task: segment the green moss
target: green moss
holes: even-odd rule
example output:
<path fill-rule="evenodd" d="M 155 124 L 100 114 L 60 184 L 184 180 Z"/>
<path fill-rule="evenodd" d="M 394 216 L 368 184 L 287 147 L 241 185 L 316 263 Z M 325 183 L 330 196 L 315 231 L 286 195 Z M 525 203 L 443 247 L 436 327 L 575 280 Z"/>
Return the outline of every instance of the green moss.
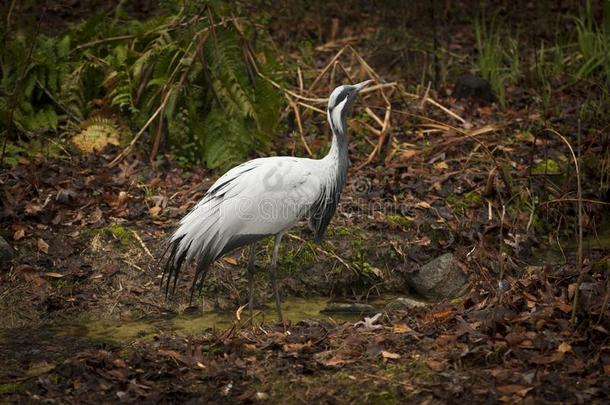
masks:
<path fill-rule="evenodd" d="M 122 245 L 126 245 L 130 242 L 133 237 L 132 231 L 120 225 L 116 224 L 108 227 L 108 231 L 116 238 L 119 240 Z"/>
<path fill-rule="evenodd" d="M 213 328 L 227 329 L 231 327 L 236 320 L 234 311 L 220 313 L 216 312 L 206 312 L 197 315 L 179 316 L 170 319 L 160 320 L 151 320 L 143 319 L 131 321 L 106 321 L 81 319 L 78 323 L 65 324 L 52 330 L 58 336 L 74 336 L 93 341 L 109 342 L 118 345 L 127 345 L 135 341 L 151 339 L 158 334 L 170 332 L 175 335 L 186 336 L 198 335 L 204 331 Z M 304 319 L 329 319 L 330 317 L 321 314 L 328 301 L 328 297 L 309 297 L 305 298 L 293 297 L 288 297 L 282 300 L 282 308 L 284 319 L 291 321 L 295 324 Z M 274 322 L 278 319 L 273 303 L 268 303 L 261 316 L 256 321 L 263 319 L 268 322 Z M 358 315 L 346 314 L 341 316 L 333 315 L 333 319 L 354 321 L 358 319 Z M 42 363 L 39 367 L 46 367 Z M 32 369 L 39 370 L 38 366 Z M 244 319 L 245 312 L 241 318 Z"/>
<path fill-rule="evenodd" d="M 472 191 L 465 194 L 463 200 L 464 204 L 468 207 L 481 205 L 483 202 L 483 197 L 479 193 L 475 191 Z"/>
<path fill-rule="evenodd" d="M 498 344 L 494 346 L 490 352 L 488 352 L 485 358 L 486 364 L 493 365 L 504 364 L 505 360 L 505 356 L 509 348 L 506 346 Z"/>
<path fill-rule="evenodd" d="M 45 361 L 41 362 L 32 364 L 26 373 L 27 376 L 31 376 L 32 377 L 37 376 L 48 373 L 56 367 L 54 364 L 48 363 Z"/>
<path fill-rule="evenodd" d="M 114 238 L 119 241 L 122 246 L 128 246 L 132 242 L 134 238 L 133 231 L 119 224 L 115 224 L 105 227 L 97 228 L 95 229 L 85 230 L 84 233 L 86 236 L 93 237 L 100 235 L 106 235 Z"/>
<path fill-rule="evenodd" d="M 464 209 L 478 206 L 482 204 L 484 200 L 480 193 L 472 191 L 460 196 L 454 195 L 449 195 L 445 197 L 445 201 L 451 206 L 458 208 Z"/>
<path fill-rule="evenodd" d="M 385 390 L 387 391 L 376 392 L 372 392 L 367 395 L 366 402 L 373 404 L 397 404 L 402 402 L 397 395 L 393 392 Z"/>
<path fill-rule="evenodd" d="M 359 234 L 360 229 L 354 226 L 355 227 L 339 226 L 330 226 L 327 231 L 329 236 L 353 236 L 351 235 Z"/>
<path fill-rule="evenodd" d="M 602 272 L 610 272 L 610 259 L 605 259 L 607 260 L 602 260 L 597 262 L 593 264 L 592 269 L 593 271 Z"/>
<path fill-rule="evenodd" d="M 0 384 L 0 395 L 5 394 L 19 393 L 25 391 L 25 388 L 26 389 L 24 385 L 19 383 L 3 383 L 5 384 Z"/>
<path fill-rule="evenodd" d="M 290 243 L 283 243 L 280 249 L 280 253 L 278 259 L 278 268 L 280 272 L 288 274 L 292 272 L 299 272 L 312 266 L 310 265 L 315 262 L 317 257 L 314 245 L 312 241 L 307 241 L 303 243 L 294 244 Z M 273 248 L 274 240 L 271 237 L 267 243 L 267 252 L 269 252 L 269 262 L 271 259 L 271 253 Z M 283 239 L 287 240 L 288 238 Z"/>
<path fill-rule="evenodd" d="M 397 214 L 389 214 L 387 215 L 386 216 L 386 221 L 391 224 L 392 224 L 406 228 L 410 227 L 412 225 L 413 221 L 401 215 Z"/>
<path fill-rule="evenodd" d="M 547 159 L 542 161 L 535 165 L 535 166 L 532 170 L 532 174 L 561 174 L 561 169 L 559 165 L 555 160 L 551 159 Z"/>
<path fill-rule="evenodd" d="M 412 360 L 414 361 L 409 362 L 408 370 L 412 377 L 412 378 L 427 382 L 434 382 L 437 378 L 436 374 L 426 363 L 416 360 Z"/>

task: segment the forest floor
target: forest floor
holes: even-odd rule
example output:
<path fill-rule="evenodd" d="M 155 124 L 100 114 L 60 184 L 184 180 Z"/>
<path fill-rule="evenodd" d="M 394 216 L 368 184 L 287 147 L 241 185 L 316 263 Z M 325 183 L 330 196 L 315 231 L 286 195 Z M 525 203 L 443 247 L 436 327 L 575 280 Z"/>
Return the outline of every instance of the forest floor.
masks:
<path fill-rule="evenodd" d="M 314 313 L 298 316 L 285 327 L 259 315 L 251 328 L 244 313 L 239 321 L 234 312 L 246 302 L 245 253 L 237 252 L 216 266 L 204 294 L 204 304 L 188 305 L 188 273 L 175 296 L 167 300 L 159 287 L 164 242 L 177 220 L 200 198 L 215 176 L 203 170 L 183 170 L 170 162 L 154 168 L 135 159 L 110 170 L 105 167 L 113 154 L 94 156 L 71 155 L 70 159 L 41 158 L 23 161 L 2 176 L 2 192 L 10 212 L 2 221 L 17 252 L 11 271 L 2 274 L 0 309 L 2 326 L 0 394 L 6 403 L 41 399 L 61 402 L 102 401 L 221 402 L 271 400 L 275 402 L 454 402 L 461 398 L 481 402 L 497 401 L 602 402 L 610 388 L 610 359 L 603 276 L 594 272 L 587 280 L 582 309 L 576 329 L 570 321 L 575 269 L 543 242 L 524 240 L 502 257 L 497 252 L 498 230 L 488 216 L 488 202 L 480 195 L 488 180 L 462 147 L 448 155 L 447 136 L 422 140 L 419 147 L 445 154 L 449 168 L 416 163 L 424 156 L 408 157 L 413 164 L 400 178 L 370 165 L 352 174 L 326 242 L 315 246 L 306 227 L 296 227 L 281 249 L 282 292 L 287 300 L 301 296 Z M 415 309 L 381 308 L 382 318 L 357 325 L 358 315 L 342 320 L 314 312 L 323 307 L 318 298 L 375 303 L 375 295 L 410 293 L 401 275 L 448 250 L 454 252 L 471 281 L 471 290 L 460 299 Z M 263 270 L 257 276 L 257 309 L 263 309 L 272 292 Z M 608 253 L 601 239 L 593 239 L 586 252 L 593 264 Z M 526 225 L 527 215 L 506 220 L 506 238 Z M 269 263 L 270 244 L 260 246 L 259 270 Z M 504 261 L 506 286 L 498 290 L 499 260 Z M 202 313 L 223 312 L 227 315 L 197 324 Z M 399 211 L 389 197 L 404 192 Z M 517 167 L 510 176 L 527 178 L 527 169 Z M 450 193 L 464 187 L 462 195 Z"/>
<path fill-rule="evenodd" d="M 555 109 L 564 113 L 551 118 L 537 105 L 527 103 L 529 89 L 509 89 L 510 109 L 451 98 L 451 89 L 404 91 L 404 77 L 382 68 L 387 61 L 346 32 L 320 46 L 305 81 L 321 80 L 307 95 L 322 97 L 346 77 L 322 75 L 331 60 L 340 60 L 354 77 L 395 84 L 364 93 L 355 106 L 350 148 L 353 164 L 342 200 L 323 244 L 315 245 L 306 226 L 295 227 L 284 239 L 280 254 L 281 289 L 289 320 L 284 326 L 275 321 L 266 267 L 270 261 L 271 241 L 259 244 L 256 286 L 256 314 L 252 325 L 241 307 L 247 300 L 245 273 L 246 252 L 237 251 L 215 264 L 200 300 L 188 302 L 192 269 L 184 274 L 174 295 L 167 298 L 160 288 L 164 243 L 179 219 L 202 197 L 219 174 L 197 167 L 185 169 L 167 156 L 150 165 L 145 153 L 129 156 L 112 169 L 107 166 L 120 150 L 109 148 L 95 155 L 82 155 L 73 149 L 23 158 L 13 167 L 0 173 L 0 233 L 15 249 L 11 267 L 0 273 L 0 403 L 94 403 L 135 402 L 192 403 L 279 402 L 298 403 L 453 403 L 457 402 L 604 403 L 610 394 L 609 237 L 602 224 L 608 219 L 603 203 L 585 203 L 585 275 L 580 286 L 580 304 L 573 316 L 572 304 L 577 282 L 573 172 L 567 147 L 559 137 L 542 131 L 549 126 L 569 135 L 582 130 L 582 169 L 585 177 L 599 168 L 597 121 L 579 122 L 574 113 L 574 93 L 557 93 Z M 462 296 L 414 308 L 386 305 L 398 296 L 414 297 L 405 276 L 445 252 L 452 252 L 471 285 Z M 284 133 L 274 152 L 304 156 L 308 147 L 318 155 L 328 141 L 325 116 L 301 108 L 304 135 Z M 319 313 L 330 300 L 373 305 L 371 311 L 340 315 Z M 376 141 L 371 126 L 390 141 Z M 357 51 L 337 57 L 346 44 Z M 588 180 L 582 187 L 591 191 L 596 180 Z M 282 25 L 275 36 L 291 31 Z"/>

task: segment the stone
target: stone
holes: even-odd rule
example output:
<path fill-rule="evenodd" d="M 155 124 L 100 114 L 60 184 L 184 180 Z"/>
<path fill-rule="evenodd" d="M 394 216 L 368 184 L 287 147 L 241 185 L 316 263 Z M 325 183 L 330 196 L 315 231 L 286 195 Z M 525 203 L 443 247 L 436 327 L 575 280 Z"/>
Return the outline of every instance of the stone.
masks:
<path fill-rule="evenodd" d="M 454 86 L 453 95 L 456 99 L 468 99 L 479 102 L 483 104 L 490 104 L 496 100 L 492 90 L 491 85 L 488 81 L 478 76 L 470 74 L 464 74 L 458 78 Z"/>
<path fill-rule="evenodd" d="M 432 260 L 423 266 L 417 271 L 407 274 L 407 282 L 413 290 L 424 297 L 437 300 L 453 298 L 463 293 L 468 283 L 468 278 L 462 271 L 455 257 L 452 253 L 446 253 Z"/>
<path fill-rule="evenodd" d="M 327 304 L 326 308 L 325 308 L 320 312 L 325 313 L 341 313 L 364 314 L 368 314 L 375 313 L 376 311 L 375 307 L 369 304 L 357 303 L 348 303 L 336 302 L 332 302 Z"/>
<path fill-rule="evenodd" d="M 0 235 L 0 269 L 5 270 L 9 268 L 14 255 L 13 253 L 13 249 L 4 238 Z"/>
<path fill-rule="evenodd" d="M 392 301 L 387 304 L 385 310 L 389 311 L 401 309 L 412 309 L 417 308 L 424 307 L 428 305 L 426 302 L 412 298 L 408 297 L 398 297 Z"/>

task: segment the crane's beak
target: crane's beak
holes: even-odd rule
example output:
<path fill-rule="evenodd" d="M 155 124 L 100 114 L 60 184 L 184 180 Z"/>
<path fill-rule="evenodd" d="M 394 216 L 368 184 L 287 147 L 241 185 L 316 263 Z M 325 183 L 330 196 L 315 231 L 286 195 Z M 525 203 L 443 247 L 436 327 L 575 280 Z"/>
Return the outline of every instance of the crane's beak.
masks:
<path fill-rule="evenodd" d="M 373 80 L 368 80 L 364 81 L 354 85 L 353 86 L 356 90 L 356 92 L 358 92 L 362 89 L 369 85 L 369 84 L 373 82 Z"/>

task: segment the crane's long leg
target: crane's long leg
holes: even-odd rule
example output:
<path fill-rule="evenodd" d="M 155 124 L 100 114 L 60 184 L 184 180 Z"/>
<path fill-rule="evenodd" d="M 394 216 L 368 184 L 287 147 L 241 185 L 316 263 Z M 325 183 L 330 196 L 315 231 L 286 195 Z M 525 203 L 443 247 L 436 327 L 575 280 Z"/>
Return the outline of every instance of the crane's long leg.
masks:
<path fill-rule="evenodd" d="M 253 315 L 253 307 L 254 273 L 255 269 L 256 249 L 256 241 L 250 245 L 250 252 L 247 270 L 248 285 L 249 293 L 249 299 L 248 304 L 250 319 L 252 319 Z"/>
<path fill-rule="evenodd" d="M 281 323 L 283 323 L 283 319 L 280 301 L 280 298 L 277 281 L 277 257 L 281 240 L 283 236 L 283 232 L 275 235 L 275 242 L 273 250 L 271 266 L 271 270 L 273 286 L 275 298 L 276 308 L 278 314 L 278 318 Z"/>

